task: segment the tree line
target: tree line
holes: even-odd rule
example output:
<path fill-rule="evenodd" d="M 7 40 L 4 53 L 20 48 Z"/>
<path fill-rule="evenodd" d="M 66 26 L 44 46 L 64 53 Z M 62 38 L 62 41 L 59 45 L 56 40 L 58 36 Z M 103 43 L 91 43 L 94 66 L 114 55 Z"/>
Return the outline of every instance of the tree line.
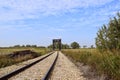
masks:
<path fill-rule="evenodd" d="M 28 45 L 15 45 L 11 47 L 34 47 L 41 48 L 45 48 L 47 47 L 43 46 L 32 45 L 26 44 Z"/>
<path fill-rule="evenodd" d="M 61 47 L 62 45 L 62 49 L 77 49 L 81 48 L 80 44 L 79 43 L 74 41 L 74 43 L 73 41 L 70 45 L 66 44 L 62 44 Z M 52 48 L 54 46 L 52 44 L 48 46 L 48 48 Z M 87 48 L 87 45 L 83 45 L 83 48 Z M 94 48 L 93 44 L 92 46 L 91 44 L 90 48 Z M 58 45 L 56 45 L 57 47 L 58 49 Z"/>

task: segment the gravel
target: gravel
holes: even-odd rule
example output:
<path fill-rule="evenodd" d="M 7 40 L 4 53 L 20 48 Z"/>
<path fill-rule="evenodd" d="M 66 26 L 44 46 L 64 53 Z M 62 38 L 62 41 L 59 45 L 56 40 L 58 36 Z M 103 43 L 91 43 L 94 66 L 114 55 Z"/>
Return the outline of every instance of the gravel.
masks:
<path fill-rule="evenodd" d="M 5 68 L 0 68 L 0 77 L 4 75 L 16 70 L 24 66 L 28 65 L 29 64 L 31 63 L 38 60 L 49 54 L 45 54 L 45 55 L 33 59 L 31 59 L 27 61 L 25 61 L 21 63 L 19 63 L 11 66 L 5 67 Z M 50 54 L 50 53 L 49 53 Z"/>
<path fill-rule="evenodd" d="M 42 61 L 38 63 L 35 65 L 34 65 L 31 67 L 20 73 L 15 76 L 14 76 L 8 80 L 38 80 L 42 79 L 46 72 L 47 72 L 48 68 L 49 66 L 50 68 L 50 66 L 53 62 L 57 54 L 57 52 L 55 52 L 55 53 L 48 57 Z"/>
<path fill-rule="evenodd" d="M 55 66 L 49 79 L 50 80 L 104 80 L 104 77 L 98 77 L 94 76 L 94 74 L 89 71 L 90 69 L 90 67 L 82 65 L 81 63 L 77 64 L 80 66 L 77 66 L 68 59 L 65 55 L 60 52 L 59 51 L 59 55 Z M 9 79 L 10 80 L 41 80 L 46 73 L 48 69 L 53 62 L 53 61 L 55 58 L 57 54 L 57 52 L 56 52 L 44 60 L 31 67 L 15 76 Z M 2 68 L 0 70 L 0 76 L 2 76 L 8 73 L 10 73 L 10 72 L 20 68 L 37 60 L 47 55 L 49 54 L 47 54 L 42 56 L 41 56 L 37 58 L 26 61 L 22 63 L 16 64 L 18 65 L 13 65 L 8 67 Z"/>
<path fill-rule="evenodd" d="M 59 56 L 55 66 L 52 74 L 49 80 L 87 80 L 85 79 L 87 78 L 83 77 L 83 73 L 81 72 L 80 71 L 66 56 L 60 52 L 59 51 Z"/>

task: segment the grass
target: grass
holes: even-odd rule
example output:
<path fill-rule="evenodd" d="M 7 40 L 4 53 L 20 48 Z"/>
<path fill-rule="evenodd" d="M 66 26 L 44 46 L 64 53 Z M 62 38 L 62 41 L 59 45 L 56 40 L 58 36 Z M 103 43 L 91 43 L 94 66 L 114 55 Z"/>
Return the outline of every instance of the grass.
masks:
<path fill-rule="evenodd" d="M 91 66 L 91 68 L 96 70 L 98 74 L 99 75 L 103 74 L 108 76 L 106 77 L 113 80 L 120 80 L 120 55 L 108 54 L 107 52 L 101 53 L 99 52 L 95 49 L 66 49 L 68 50 L 63 50 L 63 53 L 71 58 L 76 62 L 81 62 L 85 64 L 86 66 L 86 64 L 90 66 Z"/>
<path fill-rule="evenodd" d="M 49 50 L 44 48 L 38 48 L 30 47 L 26 47 L 24 48 L 1 48 L 0 51 L 0 68 L 1 68 L 12 65 L 17 63 L 21 63 L 20 62 L 35 58 L 36 57 L 43 55 L 49 52 Z M 23 51 L 24 50 L 30 50 L 36 53 L 33 54 L 35 55 L 29 54 L 24 56 L 20 56 L 16 58 L 11 58 L 7 55 L 10 54 L 16 51 Z"/>
<path fill-rule="evenodd" d="M 4 55 L 9 54 L 16 51 L 29 50 L 35 51 L 35 52 L 39 53 L 43 53 L 43 54 L 48 51 L 50 51 L 48 49 L 44 48 L 31 47 L 18 47 L 20 48 L 14 47 L 16 48 L 0 48 L 0 55 Z"/>
<path fill-rule="evenodd" d="M 0 57 L 0 68 L 1 68 L 15 64 L 20 62 L 34 58 L 34 56 L 30 55 L 28 55 L 16 58 L 11 58 L 7 56 L 3 55 L 1 56 Z"/>

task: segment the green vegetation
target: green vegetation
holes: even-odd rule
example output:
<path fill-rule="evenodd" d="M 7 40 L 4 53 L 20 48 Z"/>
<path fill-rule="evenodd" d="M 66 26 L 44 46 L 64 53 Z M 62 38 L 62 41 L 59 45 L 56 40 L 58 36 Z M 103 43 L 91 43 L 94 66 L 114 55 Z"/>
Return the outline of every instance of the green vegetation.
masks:
<path fill-rule="evenodd" d="M 120 50 L 120 12 L 119 14 L 118 12 L 117 17 L 115 17 L 108 22 L 110 23 L 106 26 L 107 25 L 102 25 L 104 26 L 100 29 L 99 30 L 97 34 L 96 40 L 96 44 L 97 48 L 101 51 L 105 51 L 108 50 L 112 52 L 114 52 L 114 54 L 119 54 Z"/>
<path fill-rule="evenodd" d="M 62 49 L 69 49 L 70 48 L 68 44 L 62 44 Z"/>
<path fill-rule="evenodd" d="M 75 42 L 72 42 L 71 45 L 72 48 L 75 49 L 79 48 L 79 46 L 80 48 L 79 43 Z"/>
<path fill-rule="evenodd" d="M 91 66 L 92 69 L 95 69 L 98 74 L 99 75 L 103 74 L 107 76 L 107 78 L 114 80 L 120 80 L 120 56 L 115 55 L 113 54 L 109 54 L 106 52 L 102 53 L 102 54 L 98 51 L 95 49 L 65 49 L 67 50 L 63 50 L 63 53 L 67 56 L 71 58 L 74 62 L 81 62 L 90 66 Z"/>
<path fill-rule="evenodd" d="M 99 30 L 97 34 L 96 41 L 96 45 L 97 49 L 86 49 L 85 50 L 86 46 L 83 46 L 84 49 L 74 49 L 74 47 L 71 51 L 71 49 L 67 50 L 63 50 L 63 53 L 69 57 L 74 61 L 77 62 L 81 62 L 90 66 L 91 66 L 91 68 L 95 69 L 100 76 L 102 74 L 107 75 L 108 80 L 109 79 L 116 80 L 120 80 L 120 13 L 118 13 L 116 18 L 115 16 L 114 19 L 111 19 L 108 25 L 102 25 L 104 26 L 100 29 Z M 93 48 L 93 46 L 90 47 Z M 98 50 L 100 51 L 97 51 Z"/>
<path fill-rule="evenodd" d="M 62 44 L 62 49 L 69 49 L 71 47 L 67 44 Z M 53 46 L 54 45 L 49 45 L 48 48 L 52 50 Z M 56 44 L 57 46 L 58 49 L 58 44 Z"/>
<path fill-rule="evenodd" d="M 72 42 L 70 45 L 66 44 L 62 44 L 61 47 L 62 45 L 62 49 L 71 49 L 69 48 L 75 49 L 79 49 L 80 47 L 79 43 L 75 42 Z M 52 44 L 47 47 L 52 50 L 53 46 Z M 56 44 L 57 47 L 56 48 L 60 47 L 58 46 L 60 45 Z M 86 45 L 85 48 L 87 47 Z M 93 46 L 92 45 L 92 47 L 93 47 Z"/>
<path fill-rule="evenodd" d="M 35 51 L 35 52 L 44 54 L 46 52 L 50 50 L 46 48 L 33 47 L 9 47 L 7 48 L 0 48 L 0 55 L 4 55 L 9 54 L 16 51 L 28 50 Z"/>
<path fill-rule="evenodd" d="M 0 68 L 12 65 L 20 62 L 34 58 L 42 55 L 49 52 L 49 50 L 45 48 L 29 47 L 18 47 L 20 48 L 16 47 L 11 47 L 13 48 L 0 48 Z M 7 56 L 10 54 L 15 54 L 13 52 L 19 51 L 23 51 L 24 50 L 29 50 L 35 53 L 31 54 L 28 54 L 24 56 L 19 56 L 15 58 L 13 57 Z"/>

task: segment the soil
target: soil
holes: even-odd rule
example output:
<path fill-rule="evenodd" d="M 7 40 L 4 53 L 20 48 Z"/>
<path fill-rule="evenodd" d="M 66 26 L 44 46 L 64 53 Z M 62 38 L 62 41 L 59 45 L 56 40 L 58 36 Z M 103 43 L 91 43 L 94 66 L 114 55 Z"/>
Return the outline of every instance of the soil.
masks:
<path fill-rule="evenodd" d="M 84 64 L 80 62 L 77 62 L 72 59 L 69 57 L 68 57 L 74 64 L 75 62 L 75 64 L 82 73 L 83 71 L 83 75 L 86 79 L 87 80 L 110 80 L 106 77 L 108 76 L 103 75 L 105 74 L 99 75 L 96 71 L 96 70 L 92 68 L 88 65 Z"/>
<path fill-rule="evenodd" d="M 30 50 L 25 50 L 21 51 L 16 51 L 8 55 L 7 56 L 11 58 L 16 58 L 28 55 L 32 55 L 33 57 L 37 57 L 37 53 Z"/>

